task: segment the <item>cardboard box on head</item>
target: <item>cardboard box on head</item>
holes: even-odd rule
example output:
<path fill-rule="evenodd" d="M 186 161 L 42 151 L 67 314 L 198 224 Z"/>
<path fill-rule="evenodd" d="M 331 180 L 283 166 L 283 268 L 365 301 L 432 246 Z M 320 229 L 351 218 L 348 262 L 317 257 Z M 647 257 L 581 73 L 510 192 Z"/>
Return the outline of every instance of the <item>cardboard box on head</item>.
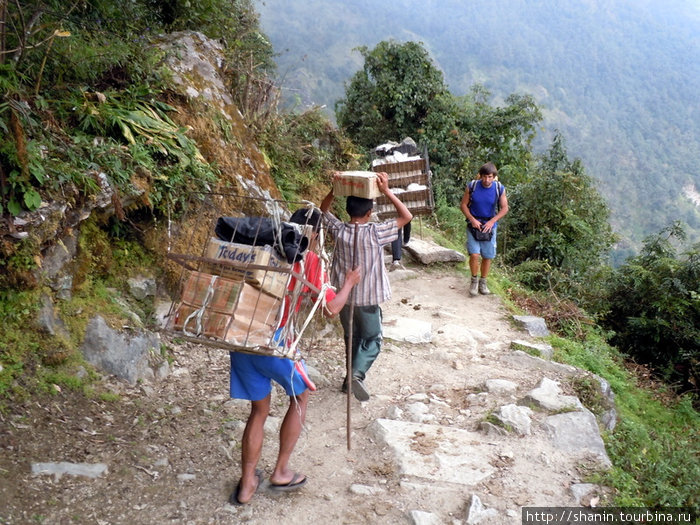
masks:
<path fill-rule="evenodd" d="M 355 196 L 370 199 L 374 199 L 382 195 L 377 185 L 377 176 L 375 172 L 359 171 L 344 171 L 337 174 L 333 180 L 333 191 L 336 196 Z"/>

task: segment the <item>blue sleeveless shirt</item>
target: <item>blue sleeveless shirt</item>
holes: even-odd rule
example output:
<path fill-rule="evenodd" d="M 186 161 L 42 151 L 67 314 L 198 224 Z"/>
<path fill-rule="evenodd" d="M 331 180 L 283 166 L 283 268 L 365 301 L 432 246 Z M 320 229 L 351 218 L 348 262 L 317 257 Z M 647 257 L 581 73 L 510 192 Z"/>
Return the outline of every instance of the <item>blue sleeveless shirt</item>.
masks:
<path fill-rule="evenodd" d="M 469 210 L 474 217 L 481 219 L 489 219 L 497 213 L 497 202 L 499 198 L 499 193 L 496 186 L 501 184 L 495 180 L 490 187 L 486 188 L 481 184 L 481 180 L 477 180 L 471 193 L 470 198 Z M 501 185 L 500 195 L 506 189 Z"/>

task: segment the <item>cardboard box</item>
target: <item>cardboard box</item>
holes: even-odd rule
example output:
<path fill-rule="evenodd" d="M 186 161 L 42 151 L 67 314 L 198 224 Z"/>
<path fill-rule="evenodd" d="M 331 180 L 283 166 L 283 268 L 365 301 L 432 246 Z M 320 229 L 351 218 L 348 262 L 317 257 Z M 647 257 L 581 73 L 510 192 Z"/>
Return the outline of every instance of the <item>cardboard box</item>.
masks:
<path fill-rule="evenodd" d="M 236 280 L 244 280 L 250 284 L 276 297 L 280 298 L 284 296 L 290 276 L 287 271 L 280 270 L 290 270 L 290 265 L 278 256 L 274 249 L 270 246 L 253 246 L 223 241 L 216 238 L 211 238 L 206 248 L 204 258 L 220 261 L 225 264 L 214 263 L 206 261 L 202 263 L 201 269 L 203 272 Z M 250 268 L 250 265 L 266 266 L 266 269 Z"/>
<path fill-rule="evenodd" d="M 200 306 L 205 305 L 213 311 L 225 313 L 229 313 L 233 311 L 237 303 L 240 290 L 244 283 L 242 280 L 233 280 L 210 274 L 198 272 L 190 272 L 187 280 L 185 283 L 181 297 L 181 301 L 186 304 L 193 306 Z"/>
<path fill-rule="evenodd" d="M 377 177 L 376 173 L 369 171 L 345 171 L 339 173 L 333 180 L 333 191 L 336 196 L 356 196 L 370 199 L 374 199 L 382 195 L 377 185 Z"/>
<path fill-rule="evenodd" d="M 180 303 L 173 318 L 173 330 L 184 332 L 196 336 L 203 336 L 221 340 L 225 340 L 227 329 L 233 318 L 231 315 L 217 312 L 206 308 L 200 312 L 202 308 Z"/>
<path fill-rule="evenodd" d="M 184 288 L 180 303 L 173 318 L 172 327 L 175 331 L 180 331 L 192 336 L 211 338 L 242 346 L 268 345 L 276 327 L 282 301 L 242 281 L 232 281 L 221 277 L 198 272 L 191 272 Z"/>
<path fill-rule="evenodd" d="M 244 285 L 239 296 L 239 300 L 234 313 L 234 319 L 226 335 L 226 341 L 246 346 L 255 345 L 268 345 L 274 333 L 281 307 L 282 301 L 248 285 Z"/>

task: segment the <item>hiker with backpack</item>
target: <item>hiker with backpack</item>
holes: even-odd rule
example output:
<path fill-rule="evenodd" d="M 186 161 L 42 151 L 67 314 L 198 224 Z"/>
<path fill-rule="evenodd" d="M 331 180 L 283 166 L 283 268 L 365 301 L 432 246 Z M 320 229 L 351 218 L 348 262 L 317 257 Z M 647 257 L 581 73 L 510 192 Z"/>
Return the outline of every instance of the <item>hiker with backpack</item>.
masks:
<path fill-rule="evenodd" d="M 471 296 L 491 294 L 487 284 L 487 278 L 492 261 L 496 254 L 497 222 L 508 213 L 509 209 L 504 187 L 497 179 L 498 173 L 497 169 L 493 163 L 489 162 L 480 167 L 478 174 L 479 178 L 469 183 L 461 200 L 460 208 L 467 220 L 467 250 L 469 254 L 469 265 L 471 273 L 471 279 L 469 292 Z"/>

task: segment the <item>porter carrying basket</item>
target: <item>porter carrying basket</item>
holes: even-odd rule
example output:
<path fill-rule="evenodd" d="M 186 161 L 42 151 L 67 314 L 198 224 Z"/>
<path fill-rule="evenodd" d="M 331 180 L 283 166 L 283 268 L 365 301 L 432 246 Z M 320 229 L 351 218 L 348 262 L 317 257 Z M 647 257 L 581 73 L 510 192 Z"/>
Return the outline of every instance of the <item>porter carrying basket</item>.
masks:
<path fill-rule="evenodd" d="M 281 206 L 294 206 L 294 203 L 226 194 L 208 195 L 197 207 L 195 225 L 185 241 L 181 236 L 179 246 L 169 251 L 168 258 L 177 263 L 181 269 L 176 295 L 169 312 L 166 329 L 175 336 L 194 342 L 234 351 L 293 359 L 300 359 L 298 346 L 302 333 L 317 310 L 324 307 L 327 284 L 321 278 L 311 283 L 304 268 L 311 260 L 320 267 L 320 275 L 325 275 L 326 254 L 307 256 L 311 240 L 319 236 L 314 245 L 323 248 L 323 230 L 314 231 L 313 225 L 287 222 L 285 218 L 288 214 Z M 296 203 L 297 208 L 314 209 L 311 203 Z"/>

